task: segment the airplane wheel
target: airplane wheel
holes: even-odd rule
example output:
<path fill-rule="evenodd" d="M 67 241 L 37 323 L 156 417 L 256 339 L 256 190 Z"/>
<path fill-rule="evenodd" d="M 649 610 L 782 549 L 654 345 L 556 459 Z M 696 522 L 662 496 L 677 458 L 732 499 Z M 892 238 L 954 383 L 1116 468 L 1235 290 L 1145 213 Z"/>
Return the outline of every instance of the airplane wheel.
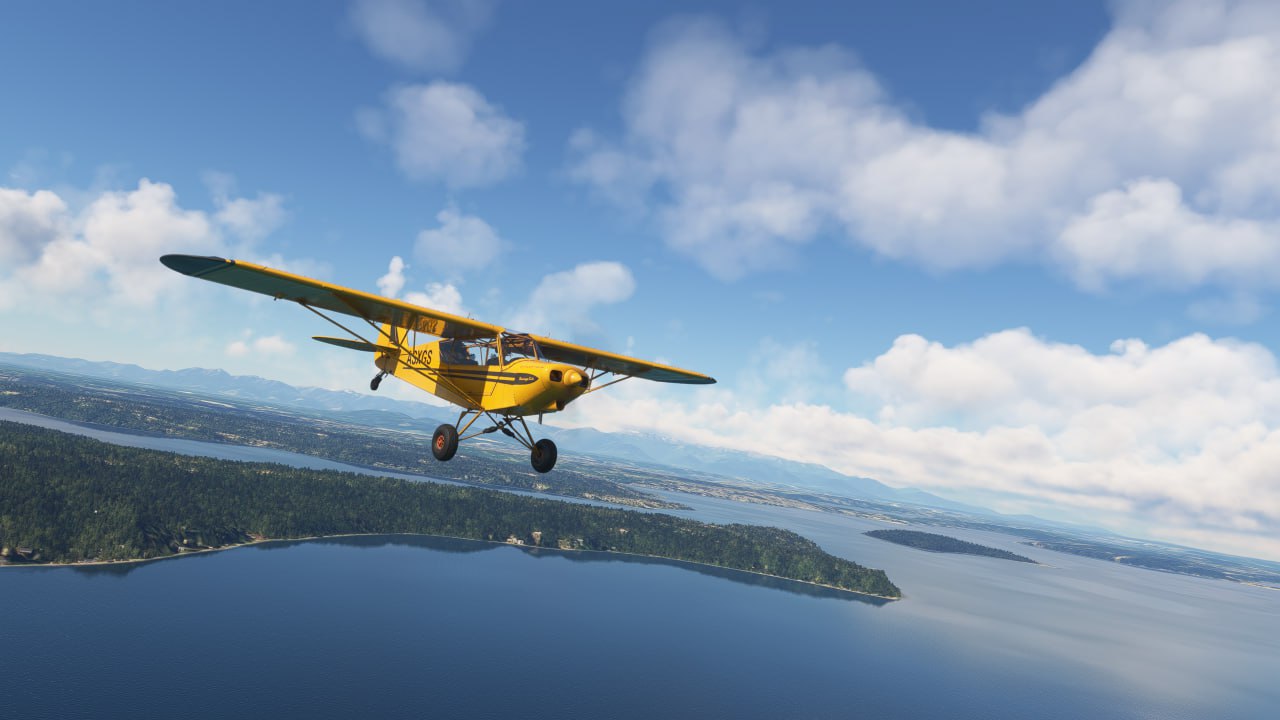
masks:
<path fill-rule="evenodd" d="M 383 378 L 383 374 L 378 374 L 372 379 L 370 383 L 370 387 L 371 391 L 377 391 Z"/>
<path fill-rule="evenodd" d="M 459 441 L 457 432 L 453 425 L 441 424 L 433 434 L 432 449 L 434 457 L 440 461 L 449 461 L 456 453 Z"/>
<path fill-rule="evenodd" d="M 549 439 L 542 439 L 537 441 L 531 454 L 531 463 L 534 469 L 540 473 L 546 473 L 553 469 L 556 463 L 558 453 L 556 445 Z"/>

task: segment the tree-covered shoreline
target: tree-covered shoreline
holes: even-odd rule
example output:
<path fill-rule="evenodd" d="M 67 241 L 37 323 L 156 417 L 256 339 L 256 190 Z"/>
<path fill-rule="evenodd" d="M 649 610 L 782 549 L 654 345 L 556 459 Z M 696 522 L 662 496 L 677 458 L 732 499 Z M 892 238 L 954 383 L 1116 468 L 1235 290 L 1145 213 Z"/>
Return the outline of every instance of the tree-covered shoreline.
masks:
<path fill-rule="evenodd" d="M 1038 564 L 1030 558 L 1007 551 L 961 540 L 947 536 L 919 531 L 896 529 L 869 530 L 864 535 L 906 546 L 933 552 L 975 555 Z"/>
<path fill-rule="evenodd" d="M 765 574 L 887 598 L 900 598 L 900 592 L 884 573 L 826 553 L 813 542 L 791 531 L 750 525 L 715 525 L 672 516 L 528 497 L 482 489 L 296 468 L 274 464 L 233 462 L 117 446 L 65 433 L 0 421 L 0 545 L 12 553 L 22 547 L 44 562 L 104 561 L 166 557 L 188 550 L 238 544 L 261 538 L 283 539 L 357 534 L 418 533 L 564 549 L 598 550 L 661 557 Z"/>

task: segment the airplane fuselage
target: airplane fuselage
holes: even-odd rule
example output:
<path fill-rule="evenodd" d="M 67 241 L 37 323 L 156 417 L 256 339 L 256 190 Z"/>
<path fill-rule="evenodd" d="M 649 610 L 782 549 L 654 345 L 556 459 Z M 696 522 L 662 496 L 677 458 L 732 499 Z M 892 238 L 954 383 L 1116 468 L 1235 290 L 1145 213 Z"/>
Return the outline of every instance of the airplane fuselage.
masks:
<path fill-rule="evenodd" d="M 505 361 L 496 353 L 486 361 L 449 362 L 441 347 L 442 340 L 414 346 L 410 351 L 387 347 L 380 349 L 374 362 L 379 369 L 443 399 L 469 410 L 479 410 L 524 416 L 558 412 L 587 391 L 589 383 L 586 371 L 571 365 L 526 357 L 518 357 Z"/>

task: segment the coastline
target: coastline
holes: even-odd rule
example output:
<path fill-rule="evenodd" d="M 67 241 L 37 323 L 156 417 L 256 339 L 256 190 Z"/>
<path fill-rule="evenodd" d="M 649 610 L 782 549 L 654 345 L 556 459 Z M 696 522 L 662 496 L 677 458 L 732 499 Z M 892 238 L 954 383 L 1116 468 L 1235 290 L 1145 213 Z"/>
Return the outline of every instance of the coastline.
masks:
<path fill-rule="evenodd" d="M 901 600 L 906 596 L 892 597 L 845 588 L 832 585 L 739 568 L 657 555 L 605 550 L 553 548 L 454 536 L 423 533 L 391 532 L 371 532 L 280 538 L 262 538 L 247 542 L 215 547 L 195 549 L 164 556 L 118 560 L 86 561 L 65 563 L 43 562 L 0 563 L 0 568 L 71 568 L 149 563 L 278 542 L 297 542 L 323 540 L 332 538 L 393 536 L 441 538 L 515 547 L 527 550 L 566 553 L 586 553 L 656 559 L 676 563 L 738 572 L 826 589 L 891 602 Z"/>

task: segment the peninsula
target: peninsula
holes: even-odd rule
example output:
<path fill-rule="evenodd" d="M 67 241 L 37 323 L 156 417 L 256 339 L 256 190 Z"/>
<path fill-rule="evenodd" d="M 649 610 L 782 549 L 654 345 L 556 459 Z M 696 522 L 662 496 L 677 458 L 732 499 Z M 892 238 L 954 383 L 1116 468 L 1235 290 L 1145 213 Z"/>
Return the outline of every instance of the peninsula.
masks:
<path fill-rule="evenodd" d="M 446 536 L 569 550 L 594 550 L 660 557 L 752 572 L 890 599 L 902 596 L 884 573 L 832 555 L 797 533 L 771 527 L 713 524 L 659 514 L 530 497 L 477 488 L 289 467 L 277 464 L 235 462 L 123 447 L 61 432 L 8 422 L 0 422 L 0 549 L 6 561 L 66 563 L 147 559 L 262 540 L 361 534 L 408 533 Z"/>
<path fill-rule="evenodd" d="M 867 531 L 865 535 L 898 544 L 933 552 L 975 555 L 1038 564 L 1030 558 L 1010 552 L 937 534 L 917 531 L 893 529 Z"/>

